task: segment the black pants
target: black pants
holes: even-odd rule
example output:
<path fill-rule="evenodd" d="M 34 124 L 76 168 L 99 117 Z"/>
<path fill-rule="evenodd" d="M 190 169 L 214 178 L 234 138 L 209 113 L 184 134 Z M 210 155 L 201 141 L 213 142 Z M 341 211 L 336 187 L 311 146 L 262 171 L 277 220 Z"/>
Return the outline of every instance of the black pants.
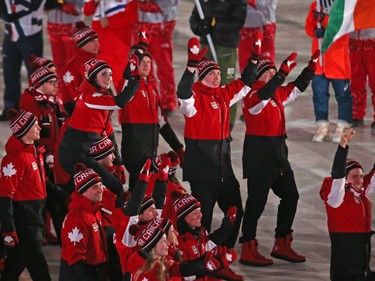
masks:
<path fill-rule="evenodd" d="M 247 186 L 248 184 L 248 198 L 246 202 L 244 218 L 243 217 L 242 231 L 243 235 L 240 239 L 240 243 L 247 242 L 253 239 L 255 239 L 258 220 L 260 217 L 265 207 L 270 189 L 281 199 L 278 207 L 277 220 L 277 225 L 275 231 L 275 237 L 284 237 L 292 232 L 292 227 L 297 207 L 299 196 L 294 177 L 293 171 L 289 170 L 283 174 L 267 175 L 255 174 L 248 177 Z"/>
<path fill-rule="evenodd" d="M 237 215 L 236 226 L 231 236 L 222 244 L 230 248 L 233 248 L 237 240 L 243 213 L 242 201 L 240 191 L 240 186 L 238 181 L 233 174 L 233 176 L 223 181 L 207 181 L 203 182 L 199 181 L 194 181 L 190 182 L 192 194 L 201 204 L 201 210 L 203 215 L 202 220 L 202 224 L 206 230 L 210 233 L 214 207 L 217 201 L 219 207 L 225 215 L 228 209 L 233 206 L 237 206 Z"/>
<path fill-rule="evenodd" d="M 29 232 L 17 231 L 20 243 L 13 248 L 7 248 L 7 257 L 5 260 L 5 269 L 2 275 L 1 281 L 18 281 L 20 276 L 26 267 L 33 281 L 50 281 L 49 269 L 42 248 L 42 229 Z"/>

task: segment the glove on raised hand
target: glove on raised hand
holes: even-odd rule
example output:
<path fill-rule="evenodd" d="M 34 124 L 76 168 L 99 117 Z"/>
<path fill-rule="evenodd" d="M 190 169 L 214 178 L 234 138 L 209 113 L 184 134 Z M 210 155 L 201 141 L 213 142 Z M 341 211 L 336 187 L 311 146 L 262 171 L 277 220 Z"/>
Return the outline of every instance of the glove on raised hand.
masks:
<path fill-rule="evenodd" d="M 232 223 L 234 223 L 236 221 L 237 211 L 237 207 L 235 206 L 233 206 L 229 208 L 226 214 L 226 217 L 230 219 L 228 220 Z"/>
<path fill-rule="evenodd" d="M 259 60 L 260 58 L 261 52 L 261 48 L 263 37 L 263 33 L 259 31 L 256 31 L 252 38 L 253 40 L 252 46 L 251 59 L 255 60 Z"/>
<path fill-rule="evenodd" d="M 318 27 L 314 28 L 314 34 L 316 38 L 323 38 L 325 33 L 325 28 L 316 28 Z"/>
<path fill-rule="evenodd" d="M 140 28 L 138 35 L 138 48 L 143 49 L 144 53 L 145 52 L 149 45 L 150 39 L 151 41 L 151 36 L 147 31 L 147 29 L 145 25 L 142 25 Z"/>
<path fill-rule="evenodd" d="M 147 159 L 145 163 L 140 172 L 139 176 L 139 180 L 143 181 L 148 183 L 151 175 L 150 171 L 151 161 L 150 159 Z"/>
<path fill-rule="evenodd" d="M 161 164 L 159 165 L 158 174 L 158 179 L 163 182 L 167 180 L 168 179 L 170 164 L 171 166 L 171 161 L 169 157 L 164 157 Z"/>
<path fill-rule="evenodd" d="M 19 242 L 19 240 L 16 232 L 14 231 L 10 232 L 7 232 L 2 234 L 3 239 L 4 243 L 5 246 L 10 247 L 15 247 Z"/>
<path fill-rule="evenodd" d="M 291 71 L 297 64 L 298 63 L 294 61 L 297 57 L 297 53 L 294 52 L 285 59 L 282 63 L 279 69 L 278 74 L 285 79 Z"/>
<path fill-rule="evenodd" d="M 323 20 L 325 19 L 326 14 L 324 12 L 320 12 L 315 10 L 313 10 L 313 14 L 314 18 L 315 21 L 320 23 L 324 21 Z"/>
<path fill-rule="evenodd" d="M 206 47 L 200 51 L 200 42 L 198 38 L 194 37 L 192 37 L 188 42 L 187 48 L 188 50 L 188 59 L 187 66 L 190 67 L 197 67 L 202 58 L 207 51 L 209 49 Z"/>
<path fill-rule="evenodd" d="M 139 59 L 135 54 L 130 58 L 129 63 L 129 65 L 131 73 L 131 75 L 135 80 L 139 81 L 141 76 L 139 70 Z"/>
<path fill-rule="evenodd" d="M 319 49 L 315 51 L 313 55 L 312 55 L 307 67 L 310 71 L 315 72 L 318 59 L 319 59 L 320 54 L 320 50 Z"/>

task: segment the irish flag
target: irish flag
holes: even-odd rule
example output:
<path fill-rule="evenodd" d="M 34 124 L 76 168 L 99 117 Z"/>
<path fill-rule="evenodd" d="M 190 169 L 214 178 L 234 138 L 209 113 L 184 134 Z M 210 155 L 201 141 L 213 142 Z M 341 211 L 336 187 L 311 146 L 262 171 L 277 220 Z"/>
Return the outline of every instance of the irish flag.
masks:
<path fill-rule="evenodd" d="M 355 30 L 364 29 L 372 27 L 375 27 L 375 0 L 335 0 L 332 6 L 327 27 L 322 44 L 322 52 L 326 51 L 332 43 L 342 36 Z"/>

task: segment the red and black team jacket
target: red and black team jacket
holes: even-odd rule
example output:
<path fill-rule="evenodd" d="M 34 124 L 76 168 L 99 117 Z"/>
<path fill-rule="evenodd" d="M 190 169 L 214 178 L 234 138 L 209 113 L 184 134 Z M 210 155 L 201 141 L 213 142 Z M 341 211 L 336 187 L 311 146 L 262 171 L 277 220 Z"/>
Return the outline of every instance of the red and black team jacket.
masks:
<path fill-rule="evenodd" d="M 81 49 L 77 47 L 76 52 L 73 58 L 67 62 L 68 63 L 56 71 L 59 79 L 59 84 L 62 95 L 62 99 L 65 107 L 69 106 L 69 104 L 73 104 L 73 106 L 69 111 L 69 108 L 66 108 L 70 115 L 73 109 L 75 101 L 77 96 L 78 90 L 82 82 L 86 81 L 84 64 L 89 60 L 95 57 L 97 55 L 88 53 Z"/>
<path fill-rule="evenodd" d="M 207 231 L 202 229 L 194 230 L 190 228 L 185 224 L 181 225 L 179 223 L 178 230 L 179 234 L 178 239 L 179 243 L 178 248 L 181 253 L 182 260 L 183 262 L 188 261 L 194 260 L 198 258 L 203 256 L 206 252 L 212 250 L 217 245 L 212 242 L 208 236 Z M 193 280 L 198 280 L 202 281 L 209 280 L 207 276 L 202 278 L 192 279 Z"/>
<path fill-rule="evenodd" d="M 122 128 L 122 157 L 126 167 L 132 167 L 133 169 L 140 170 L 147 159 L 156 157 L 157 153 L 157 149 L 159 142 L 159 132 L 175 152 L 183 147 L 168 122 L 166 117 L 162 113 L 160 105 L 160 98 L 157 89 L 157 85 L 155 80 L 150 78 L 146 80 L 142 78 L 140 83 L 140 87 L 131 100 L 125 105 L 121 111 L 121 116 L 120 120 Z"/>
<path fill-rule="evenodd" d="M 61 234 L 62 241 L 60 279 L 63 280 L 98 280 L 96 276 L 97 269 L 107 262 L 106 241 L 104 229 L 102 225 L 102 218 L 100 210 L 103 204 L 93 202 L 77 192 L 72 193 L 72 200 L 69 206 L 69 211 L 63 223 Z M 83 276 L 87 279 L 65 279 L 72 276 Z"/>
<path fill-rule="evenodd" d="M 40 128 L 41 126 L 40 138 L 39 143 L 45 146 L 47 151 L 52 152 L 55 150 L 58 139 L 59 130 L 65 118 L 65 114 L 61 112 L 60 107 L 62 105 L 62 101 L 56 96 L 50 96 L 46 95 L 42 92 L 34 88 L 28 88 L 22 93 L 20 101 L 20 108 L 25 111 L 28 111 L 32 113 L 37 117 Z"/>
<path fill-rule="evenodd" d="M 229 131 L 229 107 L 241 99 L 249 92 L 250 88 L 240 79 L 235 80 L 227 85 L 216 88 L 211 88 L 198 81 L 194 83 L 194 74 L 186 70 L 179 84 L 177 92 L 179 99 L 179 106 L 185 118 L 185 125 L 184 134 L 186 147 L 185 152 L 183 175 L 183 180 L 192 181 L 215 181 L 228 178 L 233 175 L 233 171 L 230 156 L 230 145 L 231 139 Z"/>
<path fill-rule="evenodd" d="M 346 182 L 345 173 L 338 175 L 336 171 L 338 170 L 339 164 L 334 162 L 334 166 L 332 169 L 332 177 L 328 177 L 324 179 L 320 192 L 320 195 L 326 206 L 329 232 L 352 233 L 369 233 L 371 230 L 371 202 L 367 196 L 375 191 L 375 171 L 374 169 L 368 174 L 364 176 L 363 190 L 362 192 L 358 192 Z M 336 155 L 340 154 L 345 156 L 345 160 L 349 149 L 349 147 L 343 148 L 339 145 Z"/>
<path fill-rule="evenodd" d="M 285 105 L 295 100 L 302 93 L 296 85 L 292 83 L 283 86 L 274 88 L 268 93 L 268 97 L 263 99 L 259 96 L 268 86 L 274 83 L 276 77 L 267 83 L 258 80 L 254 83 L 250 92 L 243 100 L 243 114 L 246 126 L 246 132 L 243 150 L 243 175 L 245 179 L 252 173 L 272 174 L 277 173 L 284 172 L 291 169 L 288 159 L 288 150 L 285 141 L 287 137 L 286 132 L 286 124 L 284 108 Z"/>
<path fill-rule="evenodd" d="M 38 149 L 34 144 L 26 145 L 12 134 L 5 146 L 6 154 L 1 163 L 0 192 L 0 217 L 2 233 L 16 231 L 30 233 L 30 235 L 35 235 L 35 232 L 40 231 L 44 224 L 43 212 L 46 195 L 45 175 L 42 156 Z"/>
<path fill-rule="evenodd" d="M 98 91 L 95 87 L 85 80 L 82 84 L 78 92 L 78 97 L 76 105 L 69 123 L 69 127 L 85 132 L 92 132 L 101 135 L 105 132 L 109 135 L 113 132 L 112 126 L 110 120 L 111 115 L 113 110 L 121 109 L 115 102 L 114 96 L 106 94 L 105 90 Z"/>
<path fill-rule="evenodd" d="M 337 150 L 332 168 L 331 177 L 325 178 L 320 190 L 320 196 L 325 204 L 327 215 L 327 223 L 331 241 L 331 276 L 343 274 L 343 272 L 354 275 L 360 275 L 367 270 L 367 265 L 369 261 L 367 247 L 371 249 L 371 244 L 370 240 L 371 232 L 371 211 L 372 207 L 368 196 L 375 191 L 375 166 L 370 173 L 364 176 L 363 189 L 361 192 L 356 191 L 345 179 L 345 165 L 349 149 L 348 145 L 344 148 L 339 145 Z"/>

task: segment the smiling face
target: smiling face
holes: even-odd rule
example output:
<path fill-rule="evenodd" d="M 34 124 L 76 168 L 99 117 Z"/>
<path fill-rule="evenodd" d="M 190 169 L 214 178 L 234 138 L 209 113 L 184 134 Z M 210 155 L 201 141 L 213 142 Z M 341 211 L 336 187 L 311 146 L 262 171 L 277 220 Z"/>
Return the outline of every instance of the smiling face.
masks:
<path fill-rule="evenodd" d="M 139 71 L 142 77 L 147 78 L 149 76 L 151 69 L 151 58 L 147 56 L 144 56 L 140 62 L 139 65 Z"/>
<path fill-rule="evenodd" d="M 195 229 L 201 226 L 201 221 L 202 217 L 201 208 L 198 208 L 191 212 L 184 218 L 188 226 L 192 228 L 193 229 Z"/>
<path fill-rule="evenodd" d="M 108 89 L 111 87 L 112 81 L 112 70 L 109 68 L 105 68 L 103 69 L 97 73 L 96 78 L 96 82 L 100 88 L 104 89 Z"/>
<path fill-rule="evenodd" d="M 355 168 L 351 170 L 350 170 L 346 177 L 346 181 L 351 184 L 351 185 L 357 192 L 361 192 L 363 187 L 363 172 L 361 168 Z"/>
<path fill-rule="evenodd" d="M 212 70 L 200 81 L 203 83 L 203 84 L 209 87 L 213 88 L 217 88 L 220 86 L 221 80 L 221 71 L 216 69 Z"/>
<path fill-rule="evenodd" d="M 84 192 L 81 194 L 93 202 L 98 203 L 102 201 L 103 191 L 103 186 L 101 182 L 99 182 L 93 185 Z"/>

